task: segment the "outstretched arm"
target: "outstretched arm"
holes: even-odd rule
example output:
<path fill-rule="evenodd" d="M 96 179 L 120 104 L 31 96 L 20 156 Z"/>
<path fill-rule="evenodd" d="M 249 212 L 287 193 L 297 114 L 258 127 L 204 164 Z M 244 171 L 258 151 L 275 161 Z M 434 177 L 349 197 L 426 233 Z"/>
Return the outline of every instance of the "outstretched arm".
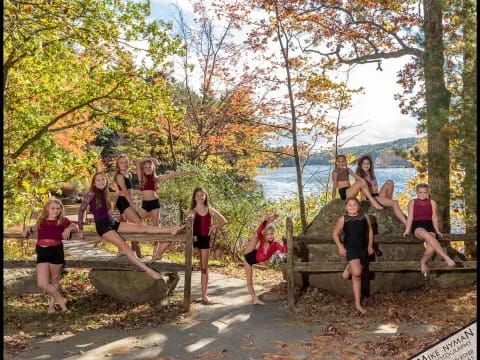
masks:
<path fill-rule="evenodd" d="M 193 175 L 197 173 L 197 171 L 193 170 L 191 171 L 186 171 L 169 173 L 161 175 L 157 177 L 157 182 L 162 182 L 174 177 L 176 177 L 188 175 Z"/>

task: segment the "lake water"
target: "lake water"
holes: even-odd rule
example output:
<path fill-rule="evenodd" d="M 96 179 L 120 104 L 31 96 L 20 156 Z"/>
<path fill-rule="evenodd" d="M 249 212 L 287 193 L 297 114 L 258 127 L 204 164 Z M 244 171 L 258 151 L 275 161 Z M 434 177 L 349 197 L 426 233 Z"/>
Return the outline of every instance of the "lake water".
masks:
<path fill-rule="evenodd" d="M 267 199 L 276 200 L 283 198 L 290 198 L 295 197 L 297 193 L 296 174 L 295 167 L 282 167 L 274 170 L 262 168 L 259 175 L 254 178 L 260 184 L 261 184 L 265 192 Z M 304 194 L 317 194 L 325 191 L 326 182 L 331 175 L 332 167 L 328 165 L 309 165 L 305 167 L 303 175 L 304 189 Z M 416 173 L 415 168 L 376 168 L 375 172 L 379 186 L 387 180 L 391 179 L 395 184 L 394 193 L 394 199 L 401 193 L 406 192 L 406 185 L 408 180 L 413 179 Z M 331 180 L 328 186 L 330 192 L 332 187 Z M 351 184 L 355 181 L 351 176 Z M 409 193 L 412 197 L 415 193 Z"/>

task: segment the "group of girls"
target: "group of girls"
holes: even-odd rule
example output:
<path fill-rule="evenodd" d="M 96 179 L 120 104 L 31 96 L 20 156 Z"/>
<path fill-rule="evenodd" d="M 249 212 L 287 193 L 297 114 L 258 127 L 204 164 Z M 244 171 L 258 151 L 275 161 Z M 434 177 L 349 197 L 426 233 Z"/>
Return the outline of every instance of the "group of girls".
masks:
<path fill-rule="evenodd" d="M 335 199 L 337 188 L 342 200 L 345 200 L 345 208 L 346 214 L 338 219 L 333 231 L 333 238 L 337 246 L 340 255 L 346 257 L 348 263 L 342 275 L 347 280 L 351 276 L 355 308 L 362 313 L 366 312 L 361 303 L 361 279 L 362 269 L 370 255 L 374 254 L 373 243 L 374 235 L 372 225 L 368 215 L 359 213 L 360 203 L 356 196 L 360 193 L 362 199 L 368 199 L 372 205 L 380 211 L 385 207 L 391 207 L 396 217 L 405 227 L 404 236 L 411 233 L 417 238 L 425 242 L 425 251 L 420 261 L 420 267 L 422 274 L 426 275 L 428 270 L 427 263 L 435 252 L 445 260 L 448 266 L 455 266 L 455 262 L 445 253 L 436 237 L 443 236 L 439 229 L 436 202 L 429 198 L 429 188 L 426 183 L 417 184 L 416 189 L 417 198 L 410 200 L 408 204 L 408 218 L 402 213 L 397 200 L 393 200 L 394 183 L 390 180 L 386 181 L 379 190 L 373 167 L 373 161 L 370 155 L 363 155 L 357 161 L 357 168 L 355 173 L 347 167 L 347 161 L 345 155 L 338 155 L 335 160 L 335 168 L 332 173 L 333 184 L 332 199 Z M 355 178 L 355 184 L 351 186 L 349 180 L 349 174 Z M 344 233 L 343 241 L 339 240 L 342 232 Z"/>
<path fill-rule="evenodd" d="M 72 232 L 79 232 L 79 237 L 84 239 L 83 227 L 85 211 L 89 208 L 93 216 L 96 230 L 99 236 L 117 247 L 120 254 L 126 255 L 130 262 L 154 279 L 160 279 L 162 275 L 141 261 L 140 247 L 133 241 L 131 249 L 118 233 L 133 233 L 168 234 L 175 235 L 186 226 L 159 227 L 158 222 L 160 203 L 156 192 L 158 184 L 172 177 L 195 174 L 195 171 L 178 172 L 157 176 L 155 172 L 156 159 L 143 159 L 136 162 L 137 174 L 142 194 L 142 206 L 138 211 L 132 198 L 132 175 L 129 171 L 129 161 L 127 155 L 122 155 L 117 158 L 114 179 L 119 195 L 115 204 L 120 213 L 120 222 L 112 216 L 109 179 L 105 173 L 99 172 L 92 177 L 89 191 L 85 195 L 78 212 L 78 225 L 69 221 L 64 215 L 64 207 L 60 200 L 52 198 L 45 203 L 36 225 L 26 227 L 23 235 L 26 237 L 35 230 L 38 234 L 36 247 L 37 259 L 37 285 L 48 292 L 50 298 L 48 312 L 55 313 L 55 303 L 59 304 L 63 312 L 67 310 L 67 299 L 60 294 L 60 275 L 65 262 L 62 240 L 68 240 Z M 193 246 L 199 250 L 201 277 L 201 295 L 203 303 L 210 303 L 207 293 L 208 285 L 208 264 L 211 233 L 225 225 L 227 221 L 224 216 L 211 206 L 205 189 L 198 187 L 193 191 L 188 217 L 193 217 Z M 264 237 L 262 229 L 276 217 L 270 216 L 261 226 L 250 243 L 249 248 L 260 241 L 261 245 L 257 256 L 246 262 L 249 290 L 255 303 L 262 304 L 256 296 L 252 286 L 252 264 L 267 260 L 278 247 L 269 245 L 274 236 L 274 228 L 269 226 Z M 160 245 L 155 244 L 152 260 L 161 258 L 169 243 Z M 152 218 L 153 226 L 143 225 L 141 221 L 149 216 Z"/>
<path fill-rule="evenodd" d="M 62 202 L 53 198 L 46 202 L 36 224 L 25 228 L 24 237 L 35 230 L 39 233 L 36 246 L 37 260 L 37 282 L 39 287 L 47 291 L 49 298 L 48 313 L 55 312 L 55 304 L 58 303 L 62 311 L 67 311 L 67 299 L 60 294 L 60 274 L 65 263 L 62 240 L 69 239 L 71 232 L 80 231 L 80 237 L 84 239 L 83 226 L 84 214 L 88 206 L 93 214 L 96 230 L 99 236 L 111 243 L 135 265 L 154 279 L 160 279 L 161 275 L 141 261 L 140 247 L 132 242 L 131 249 L 118 233 L 143 233 L 176 235 L 184 226 L 159 227 L 158 222 L 160 204 L 156 191 L 160 183 L 176 176 L 191 175 L 194 171 L 178 172 L 157 176 L 154 168 L 159 163 L 153 159 L 143 159 L 135 162 L 142 195 L 142 206 L 138 211 L 132 198 L 132 175 L 129 171 L 128 156 L 122 155 L 117 159 L 114 179 L 119 195 L 115 205 L 118 209 L 121 217 L 119 222 L 112 216 L 109 192 L 109 179 L 105 173 L 99 172 L 93 176 L 89 190 L 85 196 L 78 212 L 78 225 L 71 222 L 65 217 Z M 360 203 L 356 195 L 369 200 L 372 206 L 380 210 L 386 207 L 391 207 L 399 221 L 405 226 L 404 236 L 411 232 L 418 238 L 425 241 L 426 250 L 420 262 L 422 274 L 428 271 L 427 263 L 436 251 L 451 267 L 456 263 L 444 252 L 435 236 L 442 236 L 438 224 L 436 202 L 428 198 L 428 184 L 419 184 L 416 188 L 417 197 L 408 203 L 408 218 L 401 212 L 398 201 L 392 199 L 394 184 L 390 179 L 379 189 L 373 169 L 373 162 L 369 154 L 358 158 L 358 167 L 355 173 L 347 167 L 346 157 L 340 154 L 336 159 L 333 174 L 333 199 L 337 189 L 345 203 L 346 214 L 338 219 L 333 232 L 333 237 L 341 256 L 345 256 L 348 262 L 342 276 L 346 279 L 352 278 L 355 308 L 362 313 L 366 312 L 361 303 L 361 278 L 362 268 L 369 255 L 373 254 L 373 233 L 371 221 L 367 215 L 359 213 Z M 193 217 L 193 246 L 199 250 L 201 277 L 201 292 L 202 302 L 208 304 L 208 264 L 211 233 L 227 224 L 226 218 L 210 205 L 206 190 L 198 186 L 193 192 L 188 217 Z M 266 261 L 277 251 L 286 253 L 286 243 L 281 244 L 275 240 L 275 228 L 273 224 L 278 215 L 270 214 L 265 217 L 248 244 L 244 253 L 244 263 L 248 290 L 254 304 L 263 305 L 255 293 L 253 285 L 253 265 Z M 169 244 L 155 244 L 152 260 L 160 258 Z M 153 227 L 140 223 L 149 215 L 152 219 Z M 350 186 L 349 175 L 355 178 L 355 184 Z M 339 238 L 343 230 L 344 235 L 343 242 Z"/>

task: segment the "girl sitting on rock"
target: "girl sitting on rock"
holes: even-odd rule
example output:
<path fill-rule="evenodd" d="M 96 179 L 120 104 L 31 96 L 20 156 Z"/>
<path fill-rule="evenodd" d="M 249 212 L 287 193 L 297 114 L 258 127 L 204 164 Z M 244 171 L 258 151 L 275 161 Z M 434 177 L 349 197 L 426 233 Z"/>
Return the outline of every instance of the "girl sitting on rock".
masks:
<path fill-rule="evenodd" d="M 49 300 L 48 313 L 55 313 L 55 302 L 59 304 L 63 312 L 67 312 L 67 299 L 60 294 L 60 277 L 62 269 L 65 263 L 64 256 L 64 250 L 62 240 L 68 240 L 72 232 L 78 231 L 77 224 L 71 223 L 68 218 L 64 217 L 64 207 L 60 200 L 51 197 L 45 204 L 35 225 L 26 227 L 23 233 L 23 237 L 28 237 L 28 234 L 37 231 L 37 241 L 35 250 L 37 255 L 37 281 L 38 287 L 46 291 L 49 295 Z"/>
<path fill-rule="evenodd" d="M 374 235 L 370 220 L 367 215 L 359 215 L 360 201 L 356 198 L 351 197 L 346 199 L 345 204 L 346 215 L 339 218 L 333 230 L 333 238 L 338 248 L 339 254 L 347 258 L 348 263 L 342 276 L 347 280 L 351 274 L 355 307 L 361 314 L 366 313 L 366 311 L 361 305 L 361 276 L 363 266 L 367 260 L 368 256 L 374 253 L 373 244 L 373 239 Z M 342 230 L 344 234 L 343 243 L 339 240 Z"/>
<path fill-rule="evenodd" d="M 369 154 L 363 155 L 357 160 L 357 166 L 356 173 L 366 181 L 371 196 L 383 207 L 391 207 L 397 219 L 405 226 L 406 224 L 406 218 L 401 210 L 397 200 L 393 200 L 394 182 L 391 180 L 387 180 L 379 189 L 374 170 L 373 160 Z"/>
<path fill-rule="evenodd" d="M 119 232 L 124 233 L 139 232 L 137 233 L 168 234 L 175 235 L 183 228 L 179 226 L 166 227 L 162 228 L 155 226 L 147 226 L 142 224 L 138 224 L 123 222 L 119 222 L 113 218 L 110 210 L 111 206 L 108 189 L 109 189 L 108 179 L 105 173 L 99 172 L 93 176 L 89 192 L 85 196 L 78 212 L 78 225 L 80 232 L 80 236 L 84 239 L 83 226 L 83 216 L 88 206 L 93 214 L 97 233 L 101 237 L 112 244 L 118 247 L 121 252 L 125 254 L 132 264 L 143 270 L 151 277 L 157 280 L 162 279 L 162 275 L 146 265 L 136 257 L 132 250 L 120 236 Z"/>
<path fill-rule="evenodd" d="M 404 236 L 412 232 L 415 237 L 425 242 L 425 251 L 423 256 L 420 261 L 420 268 L 423 275 L 426 276 L 428 270 L 427 263 L 436 251 L 447 262 L 448 266 L 455 266 L 455 262 L 446 254 L 437 240 L 435 234 L 442 238 L 442 234 L 439 229 L 437 214 L 437 203 L 433 200 L 429 199 L 429 184 L 421 183 L 416 186 L 417 198 L 410 200 L 408 204 L 408 217 L 405 229 Z"/>
<path fill-rule="evenodd" d="M 361 191 L 367 199 L 368 198 L 372 206 L 379 210 L 383 210 L 383 208 L 372 196 L 369 191 L 366 181 L 360 176 L 354 173 L 351 169 L 347 167 L 347 159 L 345 155 L 337 155 L 335 161 L 335 168 L 332 173 L 332 180 L 333 184 L 332 193 L 332 199 L 333 201 L 336 197 L 337 188 L 342 200 L 344 200 L 348 197 L 354 197 Z M 355 178 L 355 183 L 351 187 L 349 180 L 349 174 Z"/>
<path fill-rule="evenodd" d="M 259 305 L 265 305 L 265 303 L 259 300 L 255 292 L 253 285 L 253 265 L 266 261 L 277 251 L 284 253 L 288 250 L 285 242 L 282 246 L 279 242 L 275 241 L 275 228 L 272 223 L 277 217 L 276 213 L 266 217 L 257 229 L 255 235 L 253 236 L 245 250 L 244 255 L 245 258 L 244 263 L 246 273 L 248 290 L 252 298 L 253 303 Z M 257 249 L 257 244 L 259 245 Z"/>

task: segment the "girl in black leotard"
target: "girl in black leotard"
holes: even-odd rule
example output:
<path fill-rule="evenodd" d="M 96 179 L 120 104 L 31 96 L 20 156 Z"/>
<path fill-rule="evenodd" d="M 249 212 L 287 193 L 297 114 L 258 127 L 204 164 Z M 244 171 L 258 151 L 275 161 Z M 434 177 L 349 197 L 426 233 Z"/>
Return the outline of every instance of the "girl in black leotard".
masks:
<path fill-rule="evenodd" d="M 140 224 L 141 220 L 136 210 L 135 204 L 132 198 L 131 190 L 132 186 L 132 175 L 129 171 L 129 159 L 127 155 L 123 154 L 116 159 L 116 168 L 114 181 L 118 188 L 118 197 L 115 206 L 120 211 L 120 220 L 131 223 Z M 136 253 L 137 257 L 141 258 L 142 256 L 139 242 L 131 241 L 131 249 Z M 119 248 L 117 255 L 123 255 Z"/>
<path fill-rule="evenodd" d="M 337 246 L 341 256 L 346 256 L 348 263 L 343 274 L 343 278 L 348 278 L 351 274 L 355 308 L 362 313 L 367 312 L 361 305 L 361 278 L 362 268 L 368 256 L 374 253 L 373 244 L 373 231 L 370 220 L 367 215 L 359 215 L 360 203 L 358 198 L 346 198 L 345 205 L 345 209 L 347 214 L 339 218 L 335 226 L 333 233 L 333 238 Z M 344 233 L 343 244 L 340 240 L 340 234 L 343 230 Z"/>

